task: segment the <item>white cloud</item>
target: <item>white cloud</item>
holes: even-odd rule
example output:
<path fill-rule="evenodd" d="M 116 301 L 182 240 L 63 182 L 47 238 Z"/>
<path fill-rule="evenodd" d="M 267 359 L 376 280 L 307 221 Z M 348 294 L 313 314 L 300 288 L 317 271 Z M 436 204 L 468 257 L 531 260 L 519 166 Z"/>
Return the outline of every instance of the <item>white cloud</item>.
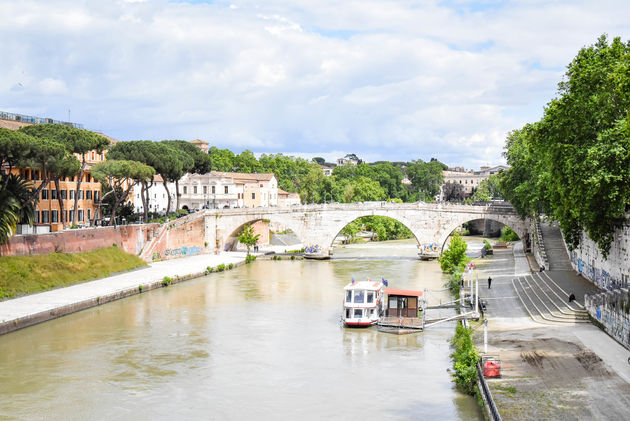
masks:
<path fill-rule="evenodd" d="M 289 152 L 317 155 L 352 152 L 371 160 L 405 160 L 434 157 L 453 165 L 499 164 L 506 132 L 541 117 L 543 106 L 553 97 L 564 68 L 582 46 L 592 44 L 604 32 L 630 40 L 630 4 L 626 1 L 476 1 L 427 2 L 362 0 L 334 1 L 281 0 L 190 3 L 161 0 L 112 2 L 57 0 L 3 3 L 3 15 L 11 17 L 0 21 L 0 53 L 5 60 L 0 61 L 0 97 L 10 110 L 64 119 L 71 108 L 73 120 L 121 139 L 201 138 L 238 152 L 246 147 L 258 152 Z"/>

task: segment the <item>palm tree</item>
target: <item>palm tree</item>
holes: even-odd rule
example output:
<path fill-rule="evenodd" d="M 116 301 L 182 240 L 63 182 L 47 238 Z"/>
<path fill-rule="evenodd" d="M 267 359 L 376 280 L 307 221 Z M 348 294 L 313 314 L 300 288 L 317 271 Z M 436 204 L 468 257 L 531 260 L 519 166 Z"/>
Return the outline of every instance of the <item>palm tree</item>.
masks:
<path fill-rule="evenodd" d="M 34 221 L 35 203 L 32 199 L 32 194 L 33 188 L 30 182 L 15 174 L 0 174 L 0 244 L 5 244 L 16 231 L 18 222 L 24 222 L 32 225 Z"/>

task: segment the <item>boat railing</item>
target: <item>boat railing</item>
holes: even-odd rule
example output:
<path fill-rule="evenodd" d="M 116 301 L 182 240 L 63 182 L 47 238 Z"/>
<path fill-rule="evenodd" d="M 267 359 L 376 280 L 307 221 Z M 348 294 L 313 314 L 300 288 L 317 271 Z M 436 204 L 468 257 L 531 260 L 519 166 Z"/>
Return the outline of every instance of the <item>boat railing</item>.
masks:
<path fill-rule="evenodd" d="M 385 316 L 380 318 L 379 325 L 386 326 L 406 328 L 421 329 L 423 328 L 423 319 L 418 317 L 403 317 L 389 316 Z"/>

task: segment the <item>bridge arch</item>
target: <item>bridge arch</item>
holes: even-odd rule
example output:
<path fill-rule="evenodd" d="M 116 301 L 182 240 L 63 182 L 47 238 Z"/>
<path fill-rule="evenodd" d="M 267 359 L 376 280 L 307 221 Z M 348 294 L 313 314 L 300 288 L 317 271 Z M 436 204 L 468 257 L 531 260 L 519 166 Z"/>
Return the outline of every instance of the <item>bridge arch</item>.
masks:
<path fill-rule="evenodd" d="M 519 237 L 524 242 L 528 234 L 528 228 L 526 223 L 518 218 L 511 217 L 511 218 L 501 215 L 496 214 L 479 216 L 474 216 L 462 214 L 458 217 L 454 218 L 452 222 L 440 229 L 438 236 L 438 243 L 440 246 L 440 250 L 443 250 L 450 235 L 459 227 L 465 223 L 480 219 L 488 220 L 498 222 L 511 228 Z"/>
<path fill-rule="evenodd" d="M 290 230 L 303 242 L 301 230 L 299 225 L 294 223 L 291 219 L 282 218 L 281 215 L 267 214 L 250 217 L 245 216 L 233 222 L 223 230 L 222 235 L 218 235 L 217 240 L 221 249 L 225 251 L 234 250 L 238 243 L 238 235 L 246 225 L 256 223 L 262 221 L 267 223 L 269 227 L 275 226 Z"/>
<path fill-rule="evenodd" d="M 363 217 L 378 216 L 391 219 L 405 226 L 412 234 L 419 246 L 420 244 L 420 240 L 417 231 L 413 229 L 415 228 L 411 221 L 398 215 L 392 215 L 391 212 L 383 211 L 366 211 L 364 212 L 357 212 L 341 220 L 336 221 L 330 230 L 330 235 L 326 236 L 321 246 L 332 248 L 335 239 L 347 225 Z"/>

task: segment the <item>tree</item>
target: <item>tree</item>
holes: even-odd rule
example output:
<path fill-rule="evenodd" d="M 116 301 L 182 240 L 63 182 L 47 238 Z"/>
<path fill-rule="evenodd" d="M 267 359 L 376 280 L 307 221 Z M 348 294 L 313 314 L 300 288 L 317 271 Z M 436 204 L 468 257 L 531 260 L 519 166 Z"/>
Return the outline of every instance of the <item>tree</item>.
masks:
<path fill-rule="evenodd" d="M 12 235 L 16 232 L 17 224 L 21 221 L 32 225 L 34 216 L 36 202 L 32 198 L 32 192 L 33 188 L 31 183 L 20 176 L 15 174 L 5 174 L 0 171 L 0 244 L 6 243 Z"/>
<path fill-rule="evenodd" d="M 65 227 L 67 222 L 65 217 L 64 198 L 61 192 L 60 180 L 69 177 L 75 176 L 80 170 L 81 165 L 74 155 L 68 154 L 58 159 L 54 159 L 50 162 L 48 167 L 51 175 L 51 180 L 54 184 L 57 194 L 57 198 L 60 210 L 60 221 Z"/>
<path fill-rule="evenodd" d="M 407 176 L 412 183 L 413 188 L 419 192 L 421 199 L 433 201 L 440 191 L 440 187 L 443 183 L 444 179 L 442 171 L 443 171 L 443 165 L 438 161 L 431 161 L 426 163 L 421 160 L 413 161 L 405 168 Z"/>
<path fill-rule="evenodd" d="M 108 160 L 94 166 L 92 172 L 95 179 L 107 185 L 111 189 L 102 195 L 98 206 L 100 207 L 107 196 L 114 195 L 115 199 L 112 209 L 110 223 L 116 225 L 116 211 L 121 202 L 125 201 L 134 186 L 139 183 L 153 178 L 155 171 L 153 168 L 140 162 L 123 160 Z"/>
<path fill-rule="evenodd" d="M 319 165 L 325 165 L 325 159 L 321 157 L 315 157 L 311 160 L 315 163 Z"/>
<path fill-rule="evenodd" d="M 348 202 L 380 201 L 386 199 L 386 193 L 379 183 L 368 178 L 369 177 L 360 176 L 350 184 L 351 188 L 347 190 L 347 194 L 346 198 Z"/>
<path fill-rule="evenodd" d="M 260 234 L 254 234 L 254 230 L 251 224 L 246 224 L 243 228 L 238 237 L 239 242 L 247 247 L 247 255 L 249 256 L 250 252 L 250 248 L 255 245 L 259 241 Z"/>
<path fill-rule="evenodd" d="M 236 157 L 233 152 L 227 149 L 219 149 L 213 146 L 209 149 L 209 154 L 211 165 L 212 170 L 225 172 L 229 172 L 234 171 L 234 162 Z"/>
<path fill-rule="evenodd" d="M 205 174 L 211 171 L 211 162 L 209 154 L 204 153 L 196 146 L 189 142 L 181 140 L 170 140 L 165 142 L 169 145 L 174 147 L 187 155 L 189 158 L 184 160 L 184 165 L 183 172 L 186 173 Z M 179 188 L 179 181 L 180 177 L 175 180 L 176 192 L 176 209 L 179 209 L 179 201 L 180 197 Z"/>
<path fill-rule="evenodd" d="M 72 224 L 76 224 L 79 195 L 81 185 L 83 177 L 87 164 L 87 154 L 91 151 L 95 151 L 100 154 L 109 146 L 110 141 L 103 136 L 90 131 L 68 126 L 57 124 L 39 124 L 21 128 L 20 130 L 32 136 L 50 140 L 65 146 L 68 152 L 81 156 L 81 165 L 78 172 L 78 177 L 74 199 Z"/>
<path fill-rule="evenodd" d="M 481 181 L 478 187 L 474 192 L 470 198 L 474 201 L 485 202 L 504 198 L 501 192 L 500 181 L 500 174 L 494 174 Z"/>
<path fill-rule="evenodd" d="M 608 255 L 615 231 L 627 223 L 627 213 L 630 208 L 630 107 L 630 43 L 623 43 L 616 37 L 610 44 L 606 36 L 601 36 L 595 45 L 581 49 L 568 67 L 564 80 L 558 84 L 558 96 L 548 104 L 540 121 L 513 132 L 508 138 L 506 155 L 512 168 L 502 176 L 501 184 L 507 196 L 522 216 L 542 211 L 559 222 L 569 249 L 579 246 L 584 232 L 597 243 L 604 257 Z"/>
<path fill-rule="evenodd" d="M 458 183 L 447 182 L 443 185 L 442 189 L 444 200 L 449 202 L 453 201 L 458 202 L 464 200 L 464 191 L 462 185 Z"/>
<path fill-rule="evenodd" d="M 244 173 L 253 173 L 260 172 L 263 168 L 250 150 L 245 150 L 237 155 L 234 160 L 234 171 Z"/>
<path fill-rule="evenodd" d="M 447 250 L 443 251 L 438 259 L 439 260 L 442 271 L 448 273 L 453 273 L 456 268 L 465 260 L 466 256 L 467 245 L 458 232 L 451 237 L 451 241 Z"/>

